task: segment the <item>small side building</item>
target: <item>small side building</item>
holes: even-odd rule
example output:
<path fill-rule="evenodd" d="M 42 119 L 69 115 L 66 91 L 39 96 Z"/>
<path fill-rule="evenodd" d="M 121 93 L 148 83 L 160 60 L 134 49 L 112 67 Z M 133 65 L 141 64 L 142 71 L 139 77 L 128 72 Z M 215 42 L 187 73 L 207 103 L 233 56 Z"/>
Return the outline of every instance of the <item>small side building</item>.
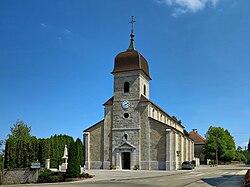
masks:
<path fill-rule="evenodd" d="M 196 157 L 200 159 L 200 164 L 203 165 L 207 164 L 207 162 L 205 158 L 205 155 L 203 153 L 203 149 L 206 142 L 206 139 L 204 138 L 199 134 L 198 133 L 197 129 L 192 129 L 194 130 L 189 133 L 189 137 L 194 141 L 194 157 Z"/>

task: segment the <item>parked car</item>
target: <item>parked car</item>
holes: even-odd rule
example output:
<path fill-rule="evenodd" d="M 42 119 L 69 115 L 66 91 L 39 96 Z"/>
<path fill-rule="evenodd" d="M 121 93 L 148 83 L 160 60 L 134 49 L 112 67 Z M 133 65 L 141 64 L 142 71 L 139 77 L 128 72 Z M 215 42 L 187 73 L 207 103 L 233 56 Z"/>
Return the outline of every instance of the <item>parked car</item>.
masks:
<path fill-rule="evenodd" d="M 189 170 L 194 169 L 194 164 L 193 166 L 192 162 L 188 161 L 184 161 L 182 164 L 182 169 L 191 169 Z"/>

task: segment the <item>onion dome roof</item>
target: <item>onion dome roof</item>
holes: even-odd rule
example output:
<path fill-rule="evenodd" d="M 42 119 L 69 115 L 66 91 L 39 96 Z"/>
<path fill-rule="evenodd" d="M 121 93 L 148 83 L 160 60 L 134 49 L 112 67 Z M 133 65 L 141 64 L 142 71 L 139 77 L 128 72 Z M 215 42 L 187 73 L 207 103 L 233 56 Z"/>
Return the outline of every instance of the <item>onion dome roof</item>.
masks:
<path fill-rule="evenodd" d="M 126 51 L 119 53 L 115 58 L 114 68 L 112 73 L 125 72 L 130 71 L 141 70 L 147 75 L 149 79 L 151 79 L 150 77 L 148 64 L 145 58 L 135 49 L 134 44 L 134 35 L 132 32 L 130 36 L 131 38 L 131 39 L 129 47 Z"/>

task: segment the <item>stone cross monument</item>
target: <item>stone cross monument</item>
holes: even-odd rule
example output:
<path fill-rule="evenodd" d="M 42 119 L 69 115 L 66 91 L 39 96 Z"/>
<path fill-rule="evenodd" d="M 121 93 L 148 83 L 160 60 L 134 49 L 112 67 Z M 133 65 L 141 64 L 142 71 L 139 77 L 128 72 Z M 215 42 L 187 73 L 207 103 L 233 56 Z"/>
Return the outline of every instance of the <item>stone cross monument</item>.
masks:
<path fill-rule="evenodd" d="M 65 170 L 66 171 L 68 163 L 67 160 L 68 162 L 68 154 L 67 145 L 65 145 L 64 152 L 64 154 L 62 158 L 63 158 L 63 162 L 61 166 L 61 170 L 64 171 Z"/>

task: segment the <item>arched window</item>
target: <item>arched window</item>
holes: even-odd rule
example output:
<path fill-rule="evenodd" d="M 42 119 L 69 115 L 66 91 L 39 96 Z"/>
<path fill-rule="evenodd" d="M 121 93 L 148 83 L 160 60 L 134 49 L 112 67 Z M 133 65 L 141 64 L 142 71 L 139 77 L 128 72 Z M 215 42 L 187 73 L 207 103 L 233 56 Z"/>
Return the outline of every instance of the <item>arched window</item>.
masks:
<path fill-rule="evenodd" d="M 128 135 L 129 134 L 125 133 L 124 134 L 122 137 L 122 141 L 125 142 L 128 140 Z"/>
<path fill-rule="evenodd" d="M 146 97 L 146 85 L 144 85 L 144 94 Z"/>
<path fill-rule="evenodd" d="M 125 132 L 124 137 L 124 139 L 127 140 L 128 138 L 128 136 Z"/>
<path fill-rule="evenodd" d="M 124 93 L 129 93 L 129 82 L 125 82 L 124 85 Z"/>

